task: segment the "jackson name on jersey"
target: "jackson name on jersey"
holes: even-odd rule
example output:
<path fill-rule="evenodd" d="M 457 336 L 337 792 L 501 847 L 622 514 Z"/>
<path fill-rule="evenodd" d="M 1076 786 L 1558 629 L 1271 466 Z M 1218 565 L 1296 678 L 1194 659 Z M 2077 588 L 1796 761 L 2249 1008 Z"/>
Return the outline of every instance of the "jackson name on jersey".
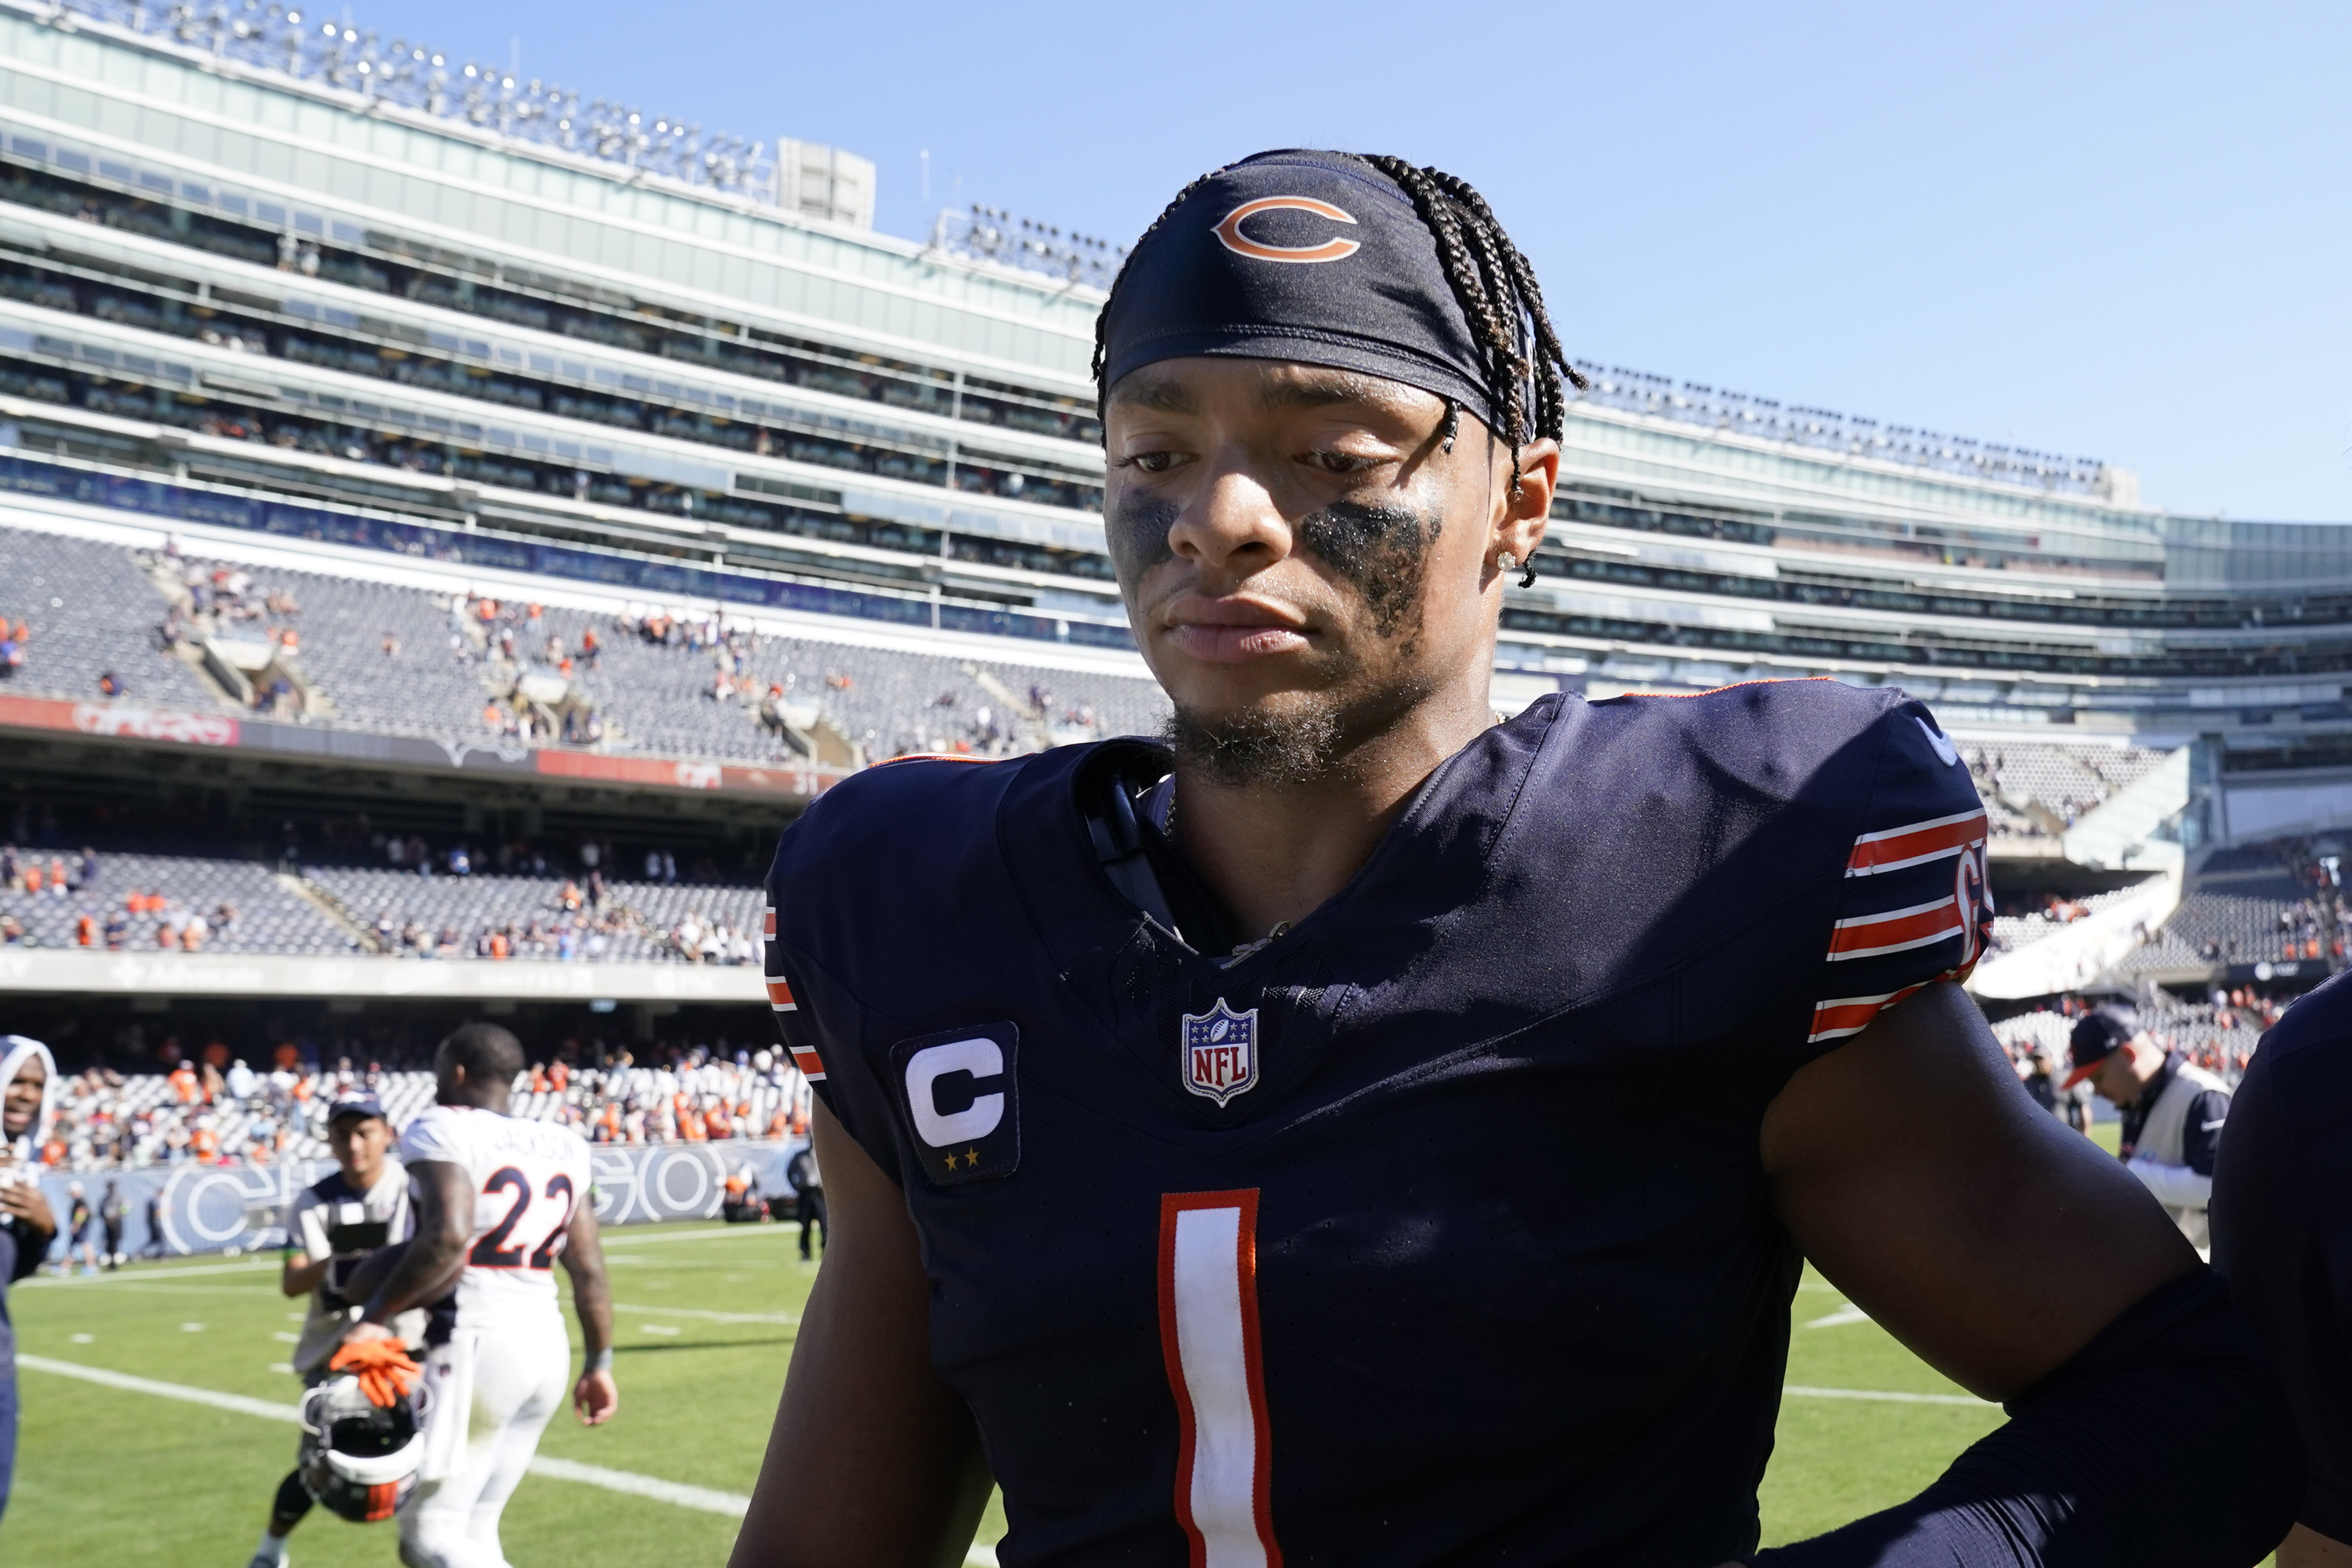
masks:
<path fill-rule="evenodd" d="M 1189 876 L 1138 801 L 1169 765 L 1157 747 L 1120 741 L 983 766 L 918 761 L 868 770 L 829 791 L 784 834 L 771 880 L 770 990 L 782 1032 L 832 1113 L 905 1192 L 929 1279 L 933 1363 L 972 1409 L 1007 1508 L 1006 1564 L 1714 1563 L 1754 1547 L 1757 1484 L 1770 1449 L 1800 1254 L 1774 1215 L 1758 1151 L 1764 1110 L 1794 1072 L 1924 984 L 1969 973 L 1988 930 L 1982 803 L 1927 710 L 1898 694 L 1802 681 L 1755 684 L 1690 698 L 1544 699 L 1439 767 L 1345 890 L 1282 935 L 1226 955 L 1198 952 L 1135 899 L 1122 836 L 1141 837 L 1161 887 Z"/>

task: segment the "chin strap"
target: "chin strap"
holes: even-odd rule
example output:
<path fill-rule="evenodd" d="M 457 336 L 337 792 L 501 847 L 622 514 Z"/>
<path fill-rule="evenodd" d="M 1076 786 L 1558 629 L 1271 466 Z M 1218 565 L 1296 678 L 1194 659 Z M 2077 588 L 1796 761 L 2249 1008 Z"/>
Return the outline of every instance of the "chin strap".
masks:
<path fill-rule="evenodd" d="M 1133 803 L 1123 780 L 1115 770 L 1108 770 L 1094 799 L 1085 802 L 1086 823 L 1093 850 L 1113 884 L 1134 905 L 1181 939 L 1182 935 L 1150 863 Z"/>

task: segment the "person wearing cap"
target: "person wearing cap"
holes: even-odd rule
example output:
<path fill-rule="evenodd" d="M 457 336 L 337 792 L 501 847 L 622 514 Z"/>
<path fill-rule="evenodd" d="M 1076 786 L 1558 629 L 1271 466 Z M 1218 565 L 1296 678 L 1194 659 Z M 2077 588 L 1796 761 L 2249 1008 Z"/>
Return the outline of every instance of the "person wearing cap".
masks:
<path fill-rule="evenodd" d="M 47 1135 L 57 1074 L 55 1062 L 45 1043 L 11 1033 L 0 1038 L 0 1515 L 5 1515 L 11 1488 L 17 1426 L 15 1343 L 6 1304 L 6 1288 L 37 1270 L 56 1237 L 58 1223 L 40 1187 L 38 1152 Z"/>
<path fill-rule="evenodd" d="M 2101 1005 L 2077 1022 L 2071 1035 L 2067 1089 L 2084 1082 L 2120 1110 L 2122 1120 L 2119 1154 L 2126 1169 L 2148 1189 L 2193 1246 L 2202 1252 L 2210 1249 L 2208 1215 L 2216 1157 L 2231 1103 L 2231 1091 L 2221 1079 L 2160 1047 L 2127 1005 Z"/>
<path fill-rule="evenodd" d="M 2352 1568 L 2352 975 L 2340 973 L 2299 999 L 2263 1036 L 2233 1097 L 2231 1134 L 2216 1163 L 2210 1210 L 2213 1259 L 2280 1368 L 2303 1439 L 2308 1476 L 2294 1529 L 2277 1549 L 2277 1568 Z"/>
<path fill-rule="evenodd" d="M 1988 817 L 1957 749 L 1926 708 L 1896 689 L 1769 679 L 1682 697 L 1548 695 L 1500 723 L 1489 698 L 1500 626 L 1507 592 L 1579 569 L 1546 542 L 1572 372 L 1528 263 L 1466 182 L 1393 158 L 1292 150 L 1250 157 L 1188 185 L 1133 246 L 1097 321 L 1106 542 L 1139 650 L 1171 701 L 1167 743 L 1118 739 L 982 765 L 910 758 L 839 782 L 783 831 L 768 886 L 771 1015 L 809 1085 L 831 1227 L 734 1568 L 961 1562 L 995 1481 L 1007 1563 L 1779 1565 L 2246 1564 L 2285 1533 L 2297 1486 L 2292 1420 L 2257 1343 L 2205 1265 L 2136 1181 L 2032 1104 L 1961 982 L 1989 939 Z M 1759 1552 L 1758 1498 L 1786 1373 L 1791 1297 L 1807 1258 L 1898 1339 L 2011 1416 L 1924 1493 L 1816 1541 Z M 1637 420 L 1605 437 L 1674 461 Z M 2161 1443 L 2087 1440 L 2162 1428 Z"/>
<path fill-rule="evenodd" d="M 362 1304 L 345 1300 L 339 1289 L 375 1249 L 407 1239 L 413 1230 L 407 1173 L 392 1152 L 396 1136 L 375 1094 L 362 1089 L 340 1093 L 328 1107 L 329 1142 L 338 1169 L 298 1195 L 287 1216 L 288 1241 L 280 1284 L 285 1297 L 309 1297 L 309 1310 L 289 1362 L 308 1387 L 327 1376 L 329 1361 L 362 1312 Z M 298 1469 L 290 1470 L 278 1486 L 267 1527 L 251 1562 L 253 1568 L 277 1568 L 286 1561 L 288 1537 L 314 1502 Z M 420 1309 L 394 1326 L 401 1338 L 414 1347 L 423 1342 L 425 1313 Z"/>

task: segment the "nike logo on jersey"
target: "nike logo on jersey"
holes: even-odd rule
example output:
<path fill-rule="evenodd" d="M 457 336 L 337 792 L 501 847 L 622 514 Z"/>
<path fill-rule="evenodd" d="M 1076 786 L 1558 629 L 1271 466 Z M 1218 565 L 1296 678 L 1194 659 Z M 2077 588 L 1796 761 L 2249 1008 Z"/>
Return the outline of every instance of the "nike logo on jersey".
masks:
<path fill-rule="evenodd" d="M 950 1185 L 1011 1175 L 1017 1168 L 1020 1155 L 1016 1067 L 1018 1030 L 1007 1022 L 953 1030 L 905 1041 L 893 1047 L 889 1057 L 903 1096 L 901 1103 L 929 1177 L 935 1185 Z"/>
<path fill-rule="evenodd" d="M 1959 760 L 1957 749 L 1948 738 L 1926 721 L 1916 717 L 1915 721 L 1927 739 L 1934 752 L 1947 766 L 1956 765 Z"/>

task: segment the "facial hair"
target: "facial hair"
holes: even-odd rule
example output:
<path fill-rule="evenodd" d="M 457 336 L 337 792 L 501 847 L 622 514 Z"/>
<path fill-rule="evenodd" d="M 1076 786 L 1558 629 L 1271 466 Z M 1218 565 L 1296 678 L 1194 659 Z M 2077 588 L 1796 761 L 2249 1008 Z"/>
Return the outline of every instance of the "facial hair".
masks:
<path fill-rule="evenodd" d="M 1310 785 L 1347 776 L 1359 746 L 1391 727 L 1431 694 L 1428 678 L 1409 670 L 1392 684 L 1346 701 L 1322 691 L 1295 692 L 1282 707 L 1211 716 L 1175 708 L 1164 735 L 1180 762 L 1225 787 Z M 1402 641 L 1400 655 L 1409 661 L 1418 647 L 1429 559 L 1442 527 L 1442 514 L 1402 505 L 1334 501 L 1299 520 L 1295 533 L 1302 544 L 1360 596 L 1370 613 L 1372 632 L 1384 641 Z M 1166 529 L 1175 521 L 1172 505 L 1162 512 L 1148 505 L 1119 508 L 1121 542 L 1135 554 L 1149 555 L 1156 534 L 1164 559 Z M 1334 687 L 1344 687 L 1352 669 L 1335 670 Z"/>
<path fill-rule="evenodd" d="M 1204 715 L 1176 706 L 1162 734 L 1181 763 L 1217 785 L 1233 788 L 1312 786 L 1349 777 L 1360 746 L 1389 730 L 1431 694 L 1430 682 L 1416 673 L 1349 700 L 1324 690 L 1296 692 L 1278 709 L 1252 709 L 1231 714 Z"/>

